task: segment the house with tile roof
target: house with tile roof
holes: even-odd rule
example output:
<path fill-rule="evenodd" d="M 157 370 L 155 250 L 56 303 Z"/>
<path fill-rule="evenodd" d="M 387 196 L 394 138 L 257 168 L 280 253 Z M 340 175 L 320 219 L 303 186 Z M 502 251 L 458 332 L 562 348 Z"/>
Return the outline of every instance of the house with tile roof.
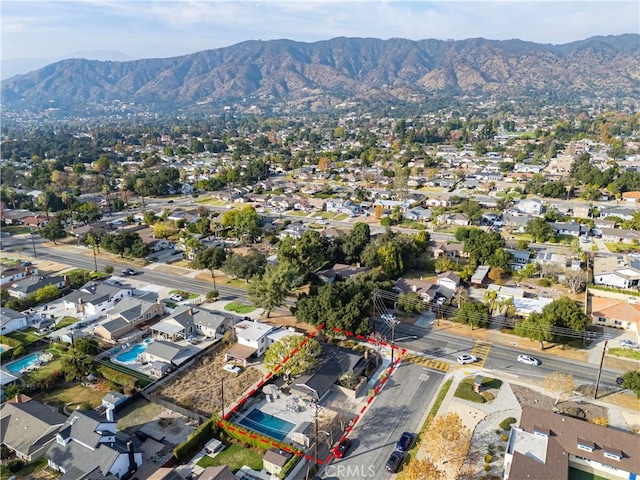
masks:
<path fill-rule="evenodd" d="M 594 296 L 590 298 L 591 311 L 590 314 L 593 325 L 617 328 L 624 330 L 630 330 L 636 335 L 636 339 L 640 338 L 640 304 L 617 299 Z"/>
<path fill-rule="evenodd" d="M 43 456 L 54 442 L 56 434 L 67 418 L 58 412 L 56 408 L 41 403 L 23 395 L 19 395 L 14 399 L 4 403 L 0 409 L 0 428 L 2 444 L 15 453 L 18 458 L 26 462 L 32 462 Z"/>
<path fill-rule="evenodd" d="M 142 465 L 143 457 L 136 438 L 117 431 L 116 422 L 100 415 L 96 411 L 76 410 L 69 417 L 60 429 L 55 437 L 55 441 L 45 456 L 49 467 L 62 473 L 60 480 L 85 480 L 109 477 L 121 478 L 136 471 Z"/>
<path fill-rule="evenodd" d="M 504 459 L 504 480 L 521 480 L 544 479 L 565 480 L 570 478 L 570 469 L 585 472 L 593 478 L 597 475 L 601 478 L 636 478 L 640 473 L 640 437 L 631 433 L 590 423 L 582 420 L 526 405 L 524 404 L 519 427 L 511 427 Z"/>

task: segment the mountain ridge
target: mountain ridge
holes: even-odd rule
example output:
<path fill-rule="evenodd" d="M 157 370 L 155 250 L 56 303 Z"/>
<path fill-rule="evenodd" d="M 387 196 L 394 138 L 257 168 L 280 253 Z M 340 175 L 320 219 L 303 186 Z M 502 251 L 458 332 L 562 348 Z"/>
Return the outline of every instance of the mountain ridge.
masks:
<path fill-rule="evenodd" d="M 601 97 L 640 97 L 640 34 L 625 34 L 616 36 L 598 36 L 566 44 L 541 44 L 519 40 L 489 40 L 482 38 L 459 40 L 419 40 L 340 37 L 308 43 L 284 39 L 263 41 L 249 40 L 233 45 L 174 57 L 120 61 L 68 59 L 53 63 L 38 70 L 2 81 L 2 103 L 7 107 L 18 106 L 35 110 L 53 107 L 73 109 L 89 104 L 133 103 L 151 108 L 188 106 L 248 101 L 263 104 L 289 103 L 326 109 L 344 101 L 363 99 L 370 95 L 383 101 L 418 101 L 426 95 L 480 95 L 513 97 L 545 94 L 560 98 L 572 96 Z"/>

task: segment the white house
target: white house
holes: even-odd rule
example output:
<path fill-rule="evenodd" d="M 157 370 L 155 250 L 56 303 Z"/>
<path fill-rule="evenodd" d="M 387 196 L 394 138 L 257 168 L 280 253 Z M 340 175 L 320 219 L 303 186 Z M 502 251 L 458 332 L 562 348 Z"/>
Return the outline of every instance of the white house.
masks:
<path fill-rule="evenodd" d="M 247 320 L 243 320 L 234 326 L 238 343 L 234 345 L 225 352 L 225 361 L 232 359 L 241 361 L 245 367 L 250 359 L 259 357 L 263 355 L 272 342 L 268 339 L 268 335 L 276 329 L 270 325 Z"/>
<path fill-rule="evenodd" d="M 235 320 L 224 315 L 205 310 L 195 310 L 193 316 L 193 324 L 197 333 L 206 337 L 214 339 L 218 339 L 222 337 L 226 330 L 234 324 Z"/>
<path fill-rule="evenodd" d="M 7 308 L 2 308 L 0 311 L 0 334 L 5 335 L 14 331 L 23 329 L 27 327 L 28 323 L 27 316 L 21 313 L 11 309 Z"/>
<path fill-rule="evenodd" d="M 118 301 L 127 296 L 132 296 L 133 292 L 133 288 L 129 286 L 104 283 L 89 282 L 79 289 L 63 297 L 65 308 L 74 310 L 77 313 L 82 313 L 85 319 L 93 318 L 101 315 L 113 307 Z"/>
<path fill-rule="evenodd" d="M 543 203 L 537 199 L 534 198 L 530 199 L 521 200 L 514 205 L 515 209 L 520 212 L 532 215 L 541 215 L 545 210 Z"/>
<path fill-rule="evenodd" d="M 595 257 L 593 266 L 594 284 L 599 285 L 604 285 L 624 289 L 640 286 L 640 261 L 635 259 L 628 262 L 622 257 Z"/>

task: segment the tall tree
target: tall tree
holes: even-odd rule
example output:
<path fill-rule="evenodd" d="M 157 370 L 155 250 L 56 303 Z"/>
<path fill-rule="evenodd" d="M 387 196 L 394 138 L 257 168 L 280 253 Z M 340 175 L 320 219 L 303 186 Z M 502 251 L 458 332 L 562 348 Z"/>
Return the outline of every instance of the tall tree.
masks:
<path fill-rule="evenodd" d="M 552 372 L 545 377 L 544 382 L 545 389 L 556 395 L 554 405 L 558 404 L 562 396 L 569 394 L 575 389 L 575 382 L 573 377 L 570 373 Z"/>
<path fill-rule="evenodd" d="M 263 274 L 255 277 L 248 291 L 250 299 L 259 307 L 263 308 L 266 312 L 266 317 L 269 318 L 271 312 L 275 309 L 284 305 L 286 299 L 291 293 L 293 278 L 293 273 L 286 263 L 282 263 L 275 266 L 271 265 L 267 265 Z"/>
<path fill-rule="evenodd" d="M 67 234 L 60 218 L 56 215 L 43 226 L 40 230 L 40 235 L 44 238 L 51 241 L 56 245 L 58 240 L 65 238 Z"/>
<path fill-rule="evenodd" d="M 429 441 L 427 445 L 427 449 L 434 461 L 442 464 L 448 460 L 465 456 L 468 452 L 471 438 L 471 433 L 456 413 L 449 413 L 449 414 L 437 417 L 429 429 L 428 434 Z"/>
<path fill-rule="evenodd" d="M 213 247 L 204 249 L 197 252 L 190 266 L 195 269 L 209 269 L 214 285 L 214 290 L 217 290 L 215 272 L 215 270 L 221 268 L 227 257 L 225 249 L 218 247 Z"/>
<path fill-rule="evenodd" d="M 457 310 L 456 315 L 456 320 L 462 323 L 465 323 L 471 326 L 472 331 L 474 327 L 486 327 L 489 323 L 489 310 L 487 306 L 480 302 L 470 301 L 463 304 L 462 307 Z"/>
<path fill-rule="evenodd" d="M 553 340 L 554 336 L 552 332 L 552 326 L 548 319 L 542 316 L 541 314 L 535 312 L 530 314 L 527 318 L 517 323 L 514 330 L 515 334 L 522 337 L 526 337 L 534 341 L 538 341 L 540 345 L 540 350 L 544 350 L 544 341 L 548 342 Z"/>
<path fill-rule="evenodd" d="M 275 375 L 288 375 L 292 377 L 297 377 L 311 370 L 318 362 L 322 349 L 319 343 L 314 339 L 302 335 L 292 334 L 281 339 L 272 344 L 267 350 L 264 357 L 264 366 Z"/>

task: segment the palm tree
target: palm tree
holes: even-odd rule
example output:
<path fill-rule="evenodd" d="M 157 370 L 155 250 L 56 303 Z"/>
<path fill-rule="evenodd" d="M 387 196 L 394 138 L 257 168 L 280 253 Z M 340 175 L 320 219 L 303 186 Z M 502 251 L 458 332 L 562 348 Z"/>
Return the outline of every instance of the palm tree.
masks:
<path fill-rule="evenodd" d="M 488 292 L 487 290 L 484 296 L 485 302 L 489 309 L 490 315 L 493 315 L 495 307 L 496 307 L 497 292 L 493 290 L 489 290 Z"/>
<path fill-rule="evenodd" d="M 63 191 L 61 195 L 61 200 L 68 210 L 70 209 L 71 202 L 73 198 L 73 197 L 70 192 L 66 191 Z"/>
<path fill-rule="evenodd" d="M 50 206 L 50 200 L 51 200 L 49 195 L 48 192 L 42 192 L 37 198 L 37 203 L 38 207 L 45 211 L 47 219 L 48 222 L 50 218 L 49 213 L 51 207 Z"/>
<path fill-rule="evenodd" d="M 111 216 L 112 211 L 110 199 L 110 195 L 111 189 L 110 185 L 106 182 L 102 187 L 102 191 L 103 195 L 105 195 L 108 205 L 109 209 L 109 213 Z"/>
<path fill-rule="evenodd" d="M 458 309 L 462 307 L 469 299 L 469 296 L 467 290 L 463 287 L 459 287 L 456 291 L 454 297 L 455 302 L 456 300 L 457 307 Z"/>

